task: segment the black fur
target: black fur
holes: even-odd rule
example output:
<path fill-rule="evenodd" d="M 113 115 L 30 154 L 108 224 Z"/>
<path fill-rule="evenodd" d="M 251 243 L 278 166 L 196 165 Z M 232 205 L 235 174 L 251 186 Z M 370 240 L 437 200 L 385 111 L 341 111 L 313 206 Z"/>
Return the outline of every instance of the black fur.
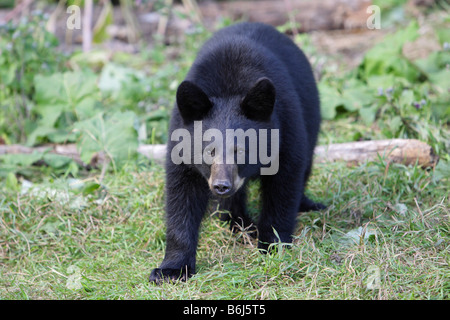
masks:
<path fill-rule="evenodd" d="M 261 176 L 262 208 L 257 226 L 260 249 L 267 249 L 269 244 L 280 241 L 291 242 L 298 211 L 317 210 L 325 207 L 319 203 L 315 203 L 304 195 L 304 189 L 311 170 L 312 158 L 320 124 L 319 96 L 311 68 L 304 54 L 290 39 L 272 27 L 258 23 L 241 23 L 218 31 L 201 49 L 184 82 L 180 85 L 177 95 L 177 103 L 172 114 L 169 137 L 176 128 L 185 128 L 193 132 L 193 121 L 202 119 L 203 129 L 216 128 L 223 132 L 227 129 L 280 129 L 279 169 L 277 174 Z M 166 280 L 185 280 L 195 272 L 195 258 L 200 224 L 212 194 L 207 180 L 211 174 L 211 166 L 204 164 L 174 164 L 171 160 L 171 150 L 177 142 L 169 141 L 166 168 L 166 180 L 167 244 L 165 257 L 160 267 L 152 271 L 149 281 L 160 282 Z M 221 208 L 231 211 L 232 224 L 247 227 L 252 223 L 246 212 L 245 184 L 231 196 L 220 200 Z M 259 176 L 261 164 L 238 164 L 238 175 L 247 181 L 251 178 Z"/>

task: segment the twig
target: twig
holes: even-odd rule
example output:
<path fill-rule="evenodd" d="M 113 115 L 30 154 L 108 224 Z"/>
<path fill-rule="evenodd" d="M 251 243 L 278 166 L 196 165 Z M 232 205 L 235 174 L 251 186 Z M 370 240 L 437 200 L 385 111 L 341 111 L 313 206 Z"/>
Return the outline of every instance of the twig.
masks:
<path fill-rule="evenodd" d="M 83 34 L 82 44 L 83 52 L 88 52 L 91 50 L 92 42 L 92 26 L 93 4 L 93 0 L 85 0 L 85 9 L 83 17 L 83 25 L 82 36 Z"/>
<path fill-rule="evenodd" d="M 289 22 L 291 26 L 291 30 L 294 37 L 296 37 L 298 33 L 298 30 L 295 17 L 295 13 L 293 10 L 293 8 L 291 0 L 284 0 L 287 13 L 289 20 Z"/>
<path fill-rule="evenodd" d="M 163 7 L 162 13 L 159 20 L 157 28 L 157 35 L 163 40 L 164 40 L 166 33 L 168 23 L 171 9 L 173 2 L 173 0 L 165 0 L 164 9 Z"/>
<path fill-rule="evenodd" d="M 136 18 L 132 10 L 132 6 L 130 2 L 130 0 L 120 0 L 120 4 L 123 15 L 126 22 L 127 28 L 127 34 L 129 43 L 136 43 L 137 41 L 140 37 L 140 33 L 139 26 L 136 21 Z"/>
<path fill-rule="evenodd" d="M 197 3 L 196 0 L 182 0 L 182 2 L 187 12 L 189 12 L 193 13 L 193 18 L 197 23 L 202 24 L 203 17 L 202 16 L 201 12 Z"/>
<path fill-rule="evenodd" d="M 57 6 L 50 16 L 50 17 L 47 22 L 46 27 L 46 28 L 48 32 L 55 33 L 56 29 L 56 21 L 61 12 L 62 12 L 67 1 L 68 0 L 59 0 Z"/>

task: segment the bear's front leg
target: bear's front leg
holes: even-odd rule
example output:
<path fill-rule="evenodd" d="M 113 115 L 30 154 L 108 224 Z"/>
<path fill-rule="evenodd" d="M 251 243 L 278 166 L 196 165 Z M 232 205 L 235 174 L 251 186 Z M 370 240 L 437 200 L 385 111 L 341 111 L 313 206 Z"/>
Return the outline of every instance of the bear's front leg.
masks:
<path fill-rule="evenodd" d="M 166 223 L 167 227 L 166 236 L 166 248 L 165 257 L 160 267 L 153 270 L 149 278 L 150 282 L 160 283 L 164 281 L 174 281 L 179 280 L 186 281 L 195 271 L 196 250 L 197 246 L 199 227 L 203 216 L 206 209 L 209 197 L 209 191 L 205 179 L 198 174 L 190 169 L 183 166 L 167 167 L 166 188 Z"/>

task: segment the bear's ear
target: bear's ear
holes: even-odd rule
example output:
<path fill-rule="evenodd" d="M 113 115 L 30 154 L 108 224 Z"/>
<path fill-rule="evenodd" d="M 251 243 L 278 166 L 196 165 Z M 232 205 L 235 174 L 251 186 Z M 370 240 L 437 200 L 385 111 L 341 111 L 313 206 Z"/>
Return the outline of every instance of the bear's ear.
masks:
<path fill-rule="evenodd" d="M 272 113 L 275 102 L 275 98 L 276 94 L 274 84 L 267 78 L 264 77 L 257 80 L 255 84 L 249 91 L 243 99 L 241 103 L 241 108 L 245 116 L 250 119 L 260 121 L 269 121 Z"/>
<path fill-rule="evenodd" d="M 183 81 L 179 86 L 177 90 L 176 96 L 176 100 L 178 108 L 185 123 L 188 123 L 197 120 L 201 120 L 205 115 L 209 111 L 213 105 L 206 94 L 203 90 L 193 83 L 189 81 Z"/>

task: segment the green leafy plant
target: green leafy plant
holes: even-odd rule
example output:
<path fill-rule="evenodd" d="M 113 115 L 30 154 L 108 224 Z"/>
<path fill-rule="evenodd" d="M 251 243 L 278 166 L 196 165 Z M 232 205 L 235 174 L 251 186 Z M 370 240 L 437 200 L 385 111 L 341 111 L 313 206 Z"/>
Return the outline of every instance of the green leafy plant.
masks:
<path fill-rule="evenodd" d="M 46 31 L 44 14 L 40 12 L 34 12 L 28 17 L 22 18 L 19 22 L 14 24 L 10 22 L 0 27 L 0 136 L 8 142 L 23 142 L 29 132 L 29 127 L 34 120 L 31 110 L 33 103 L 32 97 L 35 89 L 34 76 L 38 73 L 45 76 L 64 69 L 64 62 L 63 55 L 57 50 L 58 40 L 54 35 Z"/>
<path fill-rule="evenodd" d="M 100 98 L 100 92 L 96 84 L 97 76 L 89 71 L 79 71 L 75 72 L 55 73 L 48 76 L 36 75 L 34 80 L 36 89 L 35 98 L 35 105 L 32 110 L 38 117 L 35 127 L 28 137 L 28 144 L 33 145 L 37 142 L 49 141 L 58 143 L 74 141 L 76 137 L 72 131 L 75 122 L 86 119 L 101 111 Z"/>
<path fill-rule="evenodd" d="M 402 50 L 405 43 L 413 41 L 419 36 L 418 31 L 418 24 L 416 21 L 412 21 L 407 27 L 398 31 L 391 35 L 387 35 L 382 41 L 371 49 L 366 53 L 362 62 L 358 68 L 358 78 L 364 80 L 372 76 L 381 75 L 391 75 L 405 79 L 411 83 L 418 81 L 422 81 L 426 79 L 425 74 L 403 55 Z"/>
<path fill-rule="evenodd" d="M 450 63 L 450 50 L 445 46 L 440 50 L 432 52 L 428 57 L 411 62 L 403 53 L 403 47 L 408 42 L 414 41 L 419 36 L 417 21 L 412 21 L 408 26 L 391 35 L 386 36 L 384 40 L 368 51 L 358 67 L 338 78 L 326 75 L 319 84 L 321 96 L 322 117 L 327 120 L 351 116 L 359 117 L 367 125 L 377 124 L 382 133 L 375 138 L 417 138 L 430 143 L 437 152 L 445 151 L 448 147 L 447 143 L 449 136 L 448 128 L 450 111 L 450 71 L 447 67 Z M 362 135 L 353 135 L 357 138 L 373 139 L 372 132 L 366 132 Z"/>
<path fill-rule="evenodd" d="M 85 163 L 89 163 L 95 154 L 101 152 L 112 162 L 114 167 L 123 165 L 125 161 L 136 155 L 136 151 L 138 146 L 137 131 L 135 128 L 136 117 L 133 112 L 118 112 L 111 115 L 100 113 L 93 117 L 75 124 L 75 129 L 81 133 L 77 144 L 80 151 L 81 158 Z"/>

